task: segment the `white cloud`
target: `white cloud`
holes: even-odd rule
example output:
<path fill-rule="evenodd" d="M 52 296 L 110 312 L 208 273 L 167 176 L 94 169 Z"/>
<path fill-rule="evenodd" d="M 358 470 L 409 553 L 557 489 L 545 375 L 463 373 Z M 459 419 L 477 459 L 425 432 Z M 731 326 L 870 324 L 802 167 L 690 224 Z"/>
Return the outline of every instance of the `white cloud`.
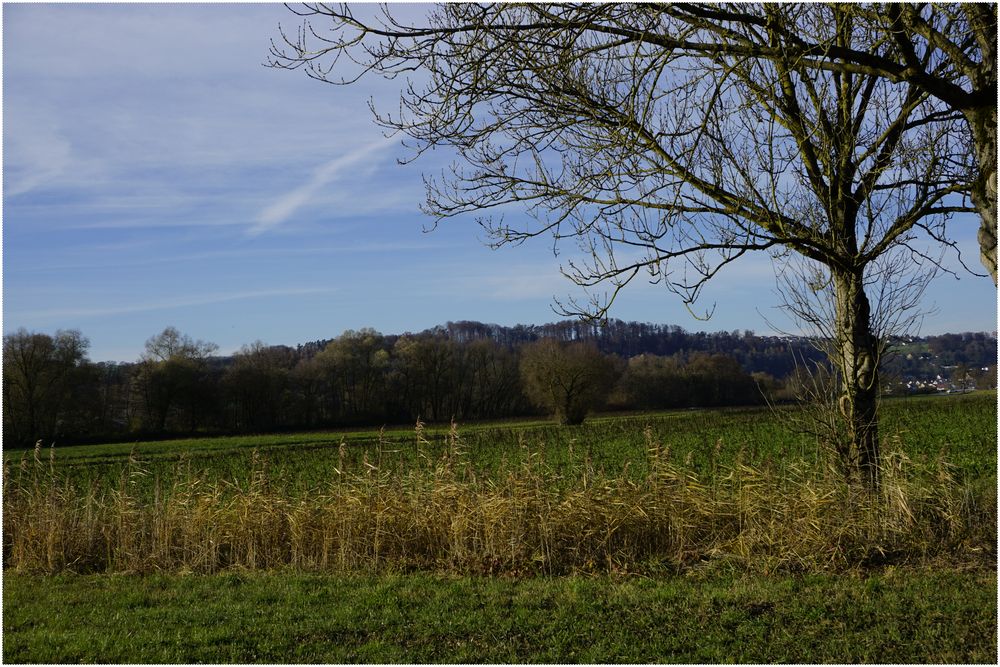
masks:
<path fill-rule="evenodd" d="M 80 250 L 75 253 L 77 261 L 50 261 L 18 267 L 18 273 L 24 275 L 107 269 L 109 265 L 106 259 L 98 259 L 80 262 L 79 257 L 84 254 L 100 257 L 108 253 L 127 257 L 114 262 L 114 268 L 135 267 L 149 267 L 155 265 L 173 265 L 186 262 L 199 263 L 227 260 L 252 260 L 342 255 L 373 254 L 385 256 L 391 253 L 408 253 L 423 252 L 459 247 L 454 244 L 418 240 L 397 242 L 347 242 L 337 245 L 317 245 L 289 248 L 259 247 L 217 250 L 177 254 L 143 253 L 156 245 L 149 241 L 132 241 Z M 138 255 L 133 259 L 128 257 L 133 255 Z"/>
<path fill-rule="evenodd" d="M 253 182 L 252 193 L 268 192 L 267 186 L 255 187 L 262 175 L 274 180 L 277 191 L 296 186 L 280 177 L 328 158 L 339 145 L 347 151 L 380 135 L 367 114 L 364 95 L 338 96 L 304 76 L 263 68 L 269 38 L 274 35 L 279 21 L 295 17 L 281 5 L 244 7 L 153 5 L 18 5 L 4 8 L 4 140 L 5 194 L 11 197 L 44 188 L 72 192 L 74 202 L 83 206 L 104 195 L 125 201 L 118 208 L 128 206 L 128 195 L 216 197 L 246 206 L 245 193 L 232 192 Z M 259 211 L 253 206 L 240 211 L 243 226 Z"/>
<path fill-rule="evenodd" d="M 510 263 L 507 257 L 485 255 L 473 268 L 463 263 L 449 270 L 442 270 L 437 286 L 445 293 L 454 293 L 456 285 L 462 285 L 464 291 L 482 300 L 510 302 L 543 300 L 547 303 L 554 297 L 558 296 L 573 288 L 573 284 L 561 274 L 555 261 L 550 259 L 534 264 L 524 262 Z"/>
<path fill-rule="evenodd" d="M 288 220 L 297 210 L 311 201 L 327 185 L 343 175 L 346 169 L 365 162 L 373 163 L 378 155 L 392 146 L 393 142 L 384 139 L 379 141 L 369 143 L 339 157 L 327 162 L 314 171 L 309 181 L 280 198 L 261 211 L 256 220 L 256 224 L 248 230 L 250 235 L 256 236 Z"/>
<path fill-rule="evenodd" d="M 5 163 L 15 168 L 5 167 L 5 180 L 4 195 L 14 196 L 32 191 L 37 188 L 51 185 L 68 171 L 73 161 L 71 144 L 58 130 L 54 122 L 42 120 L 36 117 L 29 117 L 18 129 L 19 131 L 5 134 Z"/>
<path fill-rule="evenodd" d="M 151 301 L 128 305 L 92 308 L 62 308 L 5 314 L 8 319 L 35 320 L 98 317 L 173 309 L 251 299 L 337 293 L 337 288 L 286 288 L 224 293 L 218 293 L 184 297 L 160 301 Z"/>

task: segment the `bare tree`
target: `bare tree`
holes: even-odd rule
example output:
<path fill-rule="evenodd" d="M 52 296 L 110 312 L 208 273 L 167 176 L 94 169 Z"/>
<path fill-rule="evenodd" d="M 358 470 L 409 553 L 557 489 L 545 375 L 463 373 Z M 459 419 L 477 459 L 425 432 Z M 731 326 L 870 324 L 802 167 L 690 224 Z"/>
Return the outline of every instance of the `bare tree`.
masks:
<path fill-rule="evenodd" d="M 584 252 L 564 264 L 564 273 L 585 289 L 605 284 L 610 292 L 584 306 L 569 301 L 564 312 L 604 317 L 618 292 L 641 274 L 694 303 L 708 279 L 750 251 L 770 251 L 776 260 L 800 255 L 826 268 L 836 303 L 831 322 L 845 399 L 866 479 L 878 483 L 877 394 L 878 339 L 872 329 L 867 286 L 878 258 L 904 248 L 915 261 L 930 260 L 929 247 L 946 242 L 945 223 L 953 212 L 975 210 L 965 204 L 970 180 L 954 178 L 974 172 L 964 118 L 917 79 L 864 70 L 835 54 L 874 53 L 887 57 L 900 47 L 889 35 L 871 32 L 869 15 L 841 5 L 755 6 L 732 31 L 717 27 L 720 16 L 703 18 L 714 26 L 712 43 L 697 41 L 705 27 L 692 18 L 706 9 L 688 5 L 686 21 L 671 5 L 447 5 L 433 9 L 425 26 L 405 26 L 383 11 L 380 21 L 361 22 L 348 7 L 307 6 L 304 13 L 330 22 L 322 34 L 308 20 L 298 37 L 273 48 L 275 67 L 298 68 L 323 81 L 348 83 L 369 70 L 389 77 L 423 69 L 427 81 L 405 88 L 398 114 L 375 114 L 379 124 L 408 138 L 416 156 L 434 147 L 454 148 L 460 158 L 448 173 L 427 180 L 426 210 L 438 220 L 468 213 L 496 213 L 479 219 L 498 247 L 551 233 L 557 246 L 574 241 Z M 514 227 L 502 215 L 513 206 L 528 209 L 534 221 Z M 937 72 L 937 48 L 916 54 L 917 64 Z M 804 38 L 823 48 L 801 46 Z"/>
<path fill-rule="evenodd" d="M 581 425 L 589 411 L 601 405 L 615 380 L 615 369 L 611 359 L 602 355 L 595 345 L 579 342 L 566 344 L 552 339 L 542 339 L 526 346 L 522 351 L 521 374 L 526 395 L 537 405 L 550 411 L 562 425 Z"/>
<path fill-rule="evenodd" d="M 144 409 L 146 425 L 160 432 L 164 431 L 172 414 L 185 417 L 177 426 L 186 426 L 190 432 L 195 430 L 210 392 L 206 382 L 208 358 L 219 348 L 216 344 L 194 339 L 172 327 L 167 327 L 160 333 L 146 340 L 145 351 L 135 369 L 135 378 Z"/>
<path fill-rule="evenodd" d="M 843 320 L 840 311 L 843 307 L 828 268 L 804 258 L 786 262 L 777 277 L 784 311 L 825 357 L 825 361 L 810 363 L 798 359 L 789 386 L 802 408 L 785 416 L 797 431 L 815 436 L 819 444 L 832 452 L 849 482 L 858 474 L 879 473 L 870 460 L 879 458 L 878 422 L 874 419 L 880 398 L 881 368 L 892 352 L 892 340 L 916 334 L 927 311 L 923 308 L 922 297 L 937 268 L 914 262 L 905 249 L 898 249 L 876 258 L 865 275 L 865 291 L 871 294 L 869 324 L 872 342 L 870 367 L 858 366 L 849 356 L 853 349 L 836 325 Z M 853 402 L 859 399 L 871 407 L 870 415 Z"/>
<path fill-rule="evenodd" d="M 333 407 L 351 420 L 363 419 L 377 412 L 377 398 L 384 395 L 385 382 L 390 365 L 390 357 L 383 335 L 371 328 L 364 328 L 359 331 L 347 330 L 339 337 L 328 344 L 326 348 L 314 358 L 321 371 L 328 379 Z"/>
<path fill-rule="evenodd" d="M 330 83 L 348 83 L 369 70 L 392 76 L 424 68 L 438 71 L 434 81 L 447 84 L 443 88 L 409 89 L 401 111 L 419 112 L 421 106 L 445 110 L 444 97 L 467 92 L 463 86 L 483 69 L 469 65 L 471 57 L 498 57 L 507 63 L 531 55 L 532 48 L 573 61 L 630 49 L 653 66 L 646 74 L 661 77 L 676 61 L 688 59 L 694 67 L 725 58 L 794 61 L 798 69 L 867 75 L 913 86 L 942 102 L 941 117 L 965 119 L 961 130 L 976 160 L 953 173 L 973 200 L 981 219 L 979 234 L 981 260 L 996 284 L 997 202 L 996 198 L 997 122 L 997 7 L 995 3 L 876 3 L 841 6 L 810 4 L 681 3 L 657 5 L 569 4 L 512 8 L 476 4 L 435 12 L 421 27 L 399 23 L 386 11 L 381 18 L 366 22 L 358 19 L 348 6 L 307 4 L 295 12 L 305 17 L 329 20 L 327 27 L 318 29 L 307 20 L 295 39 L 285 34 L 272 47 L 271 66 L 293 69 L 304 67 L 310 76 Z M 413 135 L 420 143 L 438 143 L 433 135 L 453 123 L 467 123 L 466 132 L 475 124 L 475 115 L 445 113 Z M 847 44 L 829 29 L 831 13 L 850 14 L 856 34 Z M 509 57 L 493 48 L 499 42 L 515 47 Z M 344 55 L 362 68 L 351 69 L 338 62 Z M 529 73 L 517 65 L 506 73 Z M 474 44 L 479 37 L 488 37 L 486 44 Z M 386 126 L 398 127 L 388 116 Z"/>
<path fill-rule="evenodd" d="M 268 346 L 259 340 L 245 346 L 233 355 L 233 363 L 222 376 L 222 384 L 228 399 L 232 422 L 237 429 L 262 431 L 275 428 L 281 425 L 289 388 L 293 358 L 291 349 L 278 346 Z"/>
<path fill-rule="evenodd" d="M 72 374 L 87 364 L 86 353 L 90 342 L 77 330 L 59 330 L 52 336 L 43 333 L 29 332 L 23 328 L 3 337 L 3 419 L 6 441 L 21 445 L 28 444 L 40 438 L 51 438 L 57 434 L 60 418 L 66 412 L 70 394 Z"/>
<path fill-rule="evenodd" d="M 997 3 L 877 3 L 855 4 L 840 10 L 851 14 L 856 30 L 869 36 L 846 44 L 817 28 L 828 12 L 816 6 L 790 5 L 679 3 L 661 8 L 673 20 L 665 36 L 676 40 L 669 47 L 704 56 L 720 54 L 766 58 L 775 60 L 796 59 L 799 67 L 883 77 L 894 82 L 908 83 L 944 104 L 943 114 L 961 116 L 974 159 L 973 169 L 963 168 L 952 175 L 964 184 L 981 218 L 979 237 L 982 262 L 997 283 Z"/>

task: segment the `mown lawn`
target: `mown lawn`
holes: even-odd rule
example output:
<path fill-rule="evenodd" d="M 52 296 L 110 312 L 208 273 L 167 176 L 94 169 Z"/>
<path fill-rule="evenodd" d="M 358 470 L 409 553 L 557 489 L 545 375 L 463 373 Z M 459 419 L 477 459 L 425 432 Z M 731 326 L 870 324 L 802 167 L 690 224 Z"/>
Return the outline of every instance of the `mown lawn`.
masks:
<path fill-rule="evenodd" d="M 876 576 L 842 575 L 777 576 L 754 578 L 722 575 L 652 578 L 575 577 L 510 579 L 421 575 L 343 576 L 232 573 L 212 576 L 30 576 L 7 573 L 4 577 L 4 662 L 231 663 L 475 663 L 693 663 L 736 662 L 995 663 L 997 659 L 997 593 L 995 572 L 886 571 Z"/>

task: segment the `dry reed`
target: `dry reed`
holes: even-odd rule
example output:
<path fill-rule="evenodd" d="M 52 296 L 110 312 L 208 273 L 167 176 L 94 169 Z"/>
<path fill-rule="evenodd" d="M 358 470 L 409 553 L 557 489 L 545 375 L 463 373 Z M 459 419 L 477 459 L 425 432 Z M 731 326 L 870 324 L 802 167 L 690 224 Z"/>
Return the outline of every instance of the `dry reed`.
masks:
<path fill-rule="evenodd" d="M 642 478 L 594 470 L 588 456 L 568 470 L 549 468 L 539 449 L 492 477 L 476 476 L 454 425 L 441 458 L 429 457 L 421 423 L 416 432 L 417 467 L 405 469 L 380 442 L 373 461 L 366 455 L 351 471 L 341 444 L 336 479 L 296 496 L 270 482 L 266 460 L 255 455 L 247 483 L 208 481 L 182 461 L 170 485 L 147 477 L 142 462 L 133 456 L 112 488 L 77 485 L 39 455 L 4 473 L 3 547 L 6 567 L 35 572 L 79 571 L 83 572 L 216 571 L 225 569 L 329 571 L 401 571 L 418 569 L 467 573 L 548 574 L 587 571 L 676 571 L 718 565 L 750 571 L 839 571 L 881 564 L 921 564 L 943 559 L 990 566 L 996 555 L 996 497 L 959 483 L 944 460 L 920 466 L 898 451 L 886 456 L 880 492 L 876 495 L 845 485 L 835 467 L 799 461 L 780 465 L 714 464 L 714 475 L 699 477 L 689 465 L 677 464 L 648 431 L 649 474 Z"/>

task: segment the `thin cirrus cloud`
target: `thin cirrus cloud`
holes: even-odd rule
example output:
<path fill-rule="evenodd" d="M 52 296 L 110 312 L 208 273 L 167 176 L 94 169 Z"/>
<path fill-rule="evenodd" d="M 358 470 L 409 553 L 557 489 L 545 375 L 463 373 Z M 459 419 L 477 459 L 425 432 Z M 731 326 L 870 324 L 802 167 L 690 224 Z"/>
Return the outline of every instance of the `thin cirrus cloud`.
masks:
<path fill-rule="evenodd" d="M 24 194 L 59 182 L 66 174 L 71 172 L 74 159 L 70 142 L 60 134 L 54 123 L 28 117 L 25 122 L 21 123 L 16 133 L 5 133 L 4 139 L 6 155 L 4 192 L 5 198 Z"/>
<path fill-rule="evenodd" d="M 347 169 L 366 162 L 373 165 L 381 154 L 385 153 L 393 146 L 393 142 L 385 139 L 365 144 L 356 149 L 327 162 L 315 170 L 307 182 L 281 197 L 262 210 L 257 217 L 254 224 L 247 232 L 252 236 L 257 236 L 289 220 L 297 211 L 315 198 L 325 187 L 344 175 Z"/>
<path fill-rule="evenodd" d="M 370 242 L 285 248 L 263 247 L 221 250 L 165 255 L 145 256 L 117 261 L 114 267 L 148 267 L 154 265 L 171 265 L 212 261 L 263 259 L 271 258 L 371 254 L 383 254 L 395 252 L 411 252 L 454 249 L 462 247 L 454 243 L 435 243 L 424 240 L 399 242 Z M 59 263 L 32 264 L 18 267 L 19 273 L 28 274 L 107 269 L 107 262 L 95 260 Z M 124 253 L 142 248 L 142 244 L 124 244 L 115 252 Z"/>
<path fill-rule="evenodd" d="M 166 310 L 244 300 L 279 297 L 316 295 L 333 293 L 339 290 L 335 288 L 292 288 L 288 289 L 273 289 L 209 294 L 191 297 L 186 297 L 156 302 L 149 302 L 120 306 L 89 308 L 60 308 L 16 313 L 12 315 L 22 319 L 36 320 L 99 317 Z"/>

